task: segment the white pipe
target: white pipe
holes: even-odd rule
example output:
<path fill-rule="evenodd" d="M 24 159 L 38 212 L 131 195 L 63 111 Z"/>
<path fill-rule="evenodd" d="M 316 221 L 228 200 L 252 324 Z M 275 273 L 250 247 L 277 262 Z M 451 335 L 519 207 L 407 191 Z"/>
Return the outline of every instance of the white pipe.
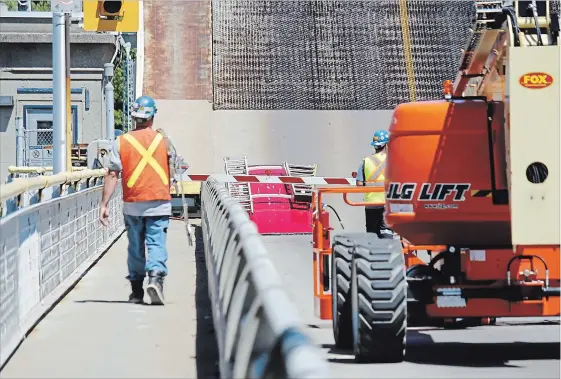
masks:
<path fill-rule="evenodd" d="M 105 86 L 105 93 L 106 115 L 106 137 L 109 141 L 113 141 L 115 133 L 114 124 L 114 88 L 110 80 L 107 80 L 107 84 Z"/>
<path fill-rule="evenodd" d="M 53 73 L 53 168 L 53 173 L 58 174 L 67 170 L 66 165 L 66 120 L 67 116 L 66 107 L 66 78 L 65 31 L 66 27 L 65 18 L 65 13 L 53 13 L 53 36 L 52 51 Z"/>
<path fill-rule="evenodd" d="M 116 48 L 115 52 L 110 62 L 112 64 L 114 64 L 114 62 L 120 50 L 121 40 L 121 35 L 118 35 L 115 44 Z"/>

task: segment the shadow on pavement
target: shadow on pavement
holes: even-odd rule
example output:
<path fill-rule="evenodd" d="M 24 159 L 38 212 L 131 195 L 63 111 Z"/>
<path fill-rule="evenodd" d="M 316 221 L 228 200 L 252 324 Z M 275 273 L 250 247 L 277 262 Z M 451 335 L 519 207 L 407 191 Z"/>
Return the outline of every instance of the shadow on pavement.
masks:
<path fill-rule="evenodd" d="M 197 378 L 220 378 L 218 362 L 219 356 L 213 322 L 211 305 L 208 290 L 208 279 L 204 253 L 204 246 L 201 225 L 194 226 L 196 240 L 195 245 L 196 273 L 196 295 L 197 322 L 196 345 L 196 356 Z"/>
<path fill-rule="evenodd" d="M 415 337 L 415 342 L 408 345 L 405 360 L 412 363 L 438 365 L 474 367 L 517 367 L 515 361 L 530 360 L 558 360 L 561 352 L 559 342 L 525 342 L 493 343 L 443 342 L 435 343 L 429 335 L 416 331 L 408 331 L 408 338 Z"/>
<path fill-rule="evenodd" d="M 412 329 L 408 334 L 408 341 L 405 362 L 434 365 L 449 366 L 478 367 L 518 367 L 515 361 L 530 360 L 558 360 L 561 353 L 559 342 L 543 343 L 535 342 L 487 343 L 441 342 L 435 343 L 430 335 L 413 330 Z M 321 348 L 328 349 L 328 354 L 343 355 L 339 357 L 331 357 L 327 360 L 333 363 L 356 364 L 352 351 L 341 350 L 330 344 L 323 344 Z"/>
<path fill-rule="evenodd" d="M 95 303 L 114 304 L 126 304 L 131 305 L 131 302 L 130 302 L 126 300 L 76 300 L 73 302 L 78 303 Z"/>

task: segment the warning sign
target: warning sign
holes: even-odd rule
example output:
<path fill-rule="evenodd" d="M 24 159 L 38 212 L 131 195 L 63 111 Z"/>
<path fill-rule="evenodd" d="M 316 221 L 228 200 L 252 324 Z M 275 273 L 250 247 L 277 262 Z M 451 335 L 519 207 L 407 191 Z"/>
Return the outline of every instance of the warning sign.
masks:
<path fill-rule="evenodd" d="M 53 166 L 53 150 L 52 146 L 30 146 L 28 153 L 28 166 L 42 167 Z"/>

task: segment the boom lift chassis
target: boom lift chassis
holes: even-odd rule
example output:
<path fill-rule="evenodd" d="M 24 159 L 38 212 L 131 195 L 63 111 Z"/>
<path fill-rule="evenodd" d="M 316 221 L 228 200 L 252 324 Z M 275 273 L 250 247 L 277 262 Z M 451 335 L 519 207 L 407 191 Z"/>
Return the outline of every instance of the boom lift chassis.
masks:
<path fill-rule="evenodd" d="M 357 362 L 398 362 L 404 359 L 407 326 L 430 326 L 457 327 L 495 324 L 497 317 L 532 317 L 559 316 L 559 246 L 537 247 L 522 250 L 500 249 L 474 250 L 442 245 L 415 245 L 396 235 L 395 239 L 379 239 L 376 234 L 356 232 L 335 234 L 331 243 L 332 228 L 323 201 L 326 194 L 342 194 L 346 204 L 359 207 L 376 204 L 350 201 L 349 195 L 384 190 L 377 187 L 338 186 L 317 188 L 313 193 L 313 233 L 314 312 L 322 320 L 332 320 L 335 344 L 339 348 L 353 351 Z M 428 263 L 419 257 L 424 251 L 429 257 Z M 519 275 L 513 275 L 515 265 Z M 502 277 L 502 280 L 485 279 Z"/>
<path fill-rule="evenodd" d="M 548 138 L 559 138 L 559 99 L 524 98 L 514 87 L 522 73 L 532 70 L 535 62 L 549 63 L 549 70 L 559 71 L 559 58 L 550 58 L 554 48 L 559 55 L 558 31 L 545 29 L 546 22 L 534 12 L 534 17 L 520 17 L 517 3 L 511 12 L 503 12 L 502 2 L 477 1 L 478 17 L 472 38 L 464 52 L 456 81 L 445 83 L 446 99 L 474 96 L 505 103 L 505 126 L 509 155 L 504 157 L 510 165 L 508 181 L 511 214 L 512 246 L 416 246 L 397 236 L 393 239 L 380 239 L 373 233 L 342 233 L 331 237 L 329 214 L 324 208 L 323 199 L 326 194 L 342 194 L 345 202 L 352 206 L 375 205 L 349 201 L 348 194 L 383 191 L 383 188 L 346 186 L 316 188 L 313 194 L 313 245 L 314 307 L 317 318 L 332 320 L 335 343 L 338 348 L 352 350 L 357 361 L 382 362 L 395 362 L 404 360 L 407 325 L 443 325 L 462 319 L 477 324 L 493 324 L 497 317 L 555 317 L 560 315 L 560 260 L 558 211 L 537 215 L 528 201 L 528 189 L 522 196 L 519 184 L 513 184 L 513 171 L 522 168 L 516 158 L 533 153 L 516 134 L 527 126 L 532 113 L 524 104 L 545 110 L 545 124 L 551 126 L 551 118 L 557 117 L 557 130 L 540 128 Z M 547 199 L 559 198 L 559 183 L 549 188 Z M 498 9 L 506 18 L 496 27 L 497 19 L 488 16 Z M 530 230 L 537 221 L 554 225 L 537 225 L 532 229 L 542 234 L 536 238 Z M 558 174 L 552 171 L 560 166 L 554 163 L 549 174 L 558 182 Z M 539 106 L 535 101 L 556 106 L 557 114 L 545 105 Z M 427 263 L 419 257 L 424 250 L 430 257 Z"/>

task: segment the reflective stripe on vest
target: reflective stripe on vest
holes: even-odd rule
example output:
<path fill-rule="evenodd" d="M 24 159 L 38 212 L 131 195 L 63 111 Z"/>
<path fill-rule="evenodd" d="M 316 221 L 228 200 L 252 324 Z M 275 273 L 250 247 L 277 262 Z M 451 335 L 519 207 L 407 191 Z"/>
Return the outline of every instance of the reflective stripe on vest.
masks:
<path fill-rule="evenodd" d="M 385 179 L 386 157 L 385 153 L 367 157 L 364 160 L 364 168 L 365 186 L 370 186 L 383 187 Z M 364 197 L 366 202 L 385 202 L 385 195 L 383 191 L 381 192 L 376 192 L 366 193 Z"/>
<path fill-rule="evenodd" d="M 127 182 L 127 187 L 132 188 L 144 170 L 148 163 L 153 168 L 160 178 L 164 185 L 168 185 L 169 181 L 165 171 L 153 156 L 154 152 L 164 137 L 158 132 L 147 150 L 133 137 L 129 134 L 122 135 L 138 153 L 143 157 L 136 167 Z"/>
<path fill-rule="evenodd" d="M 371 161 L 376 168 L 370 166 L 365 163 L 365 182 L 366 186 L 384 186 L 384 179 L 380 179 L 381 176 L 383 176 L 386 165 L 386 161 L 384 160 L 380 162 L 377 157 L 371 156 L 373 157 L 367 157 L 366 159 Z M 371 171 L 373 172 L 369 175 L 366 173 Z"/>

